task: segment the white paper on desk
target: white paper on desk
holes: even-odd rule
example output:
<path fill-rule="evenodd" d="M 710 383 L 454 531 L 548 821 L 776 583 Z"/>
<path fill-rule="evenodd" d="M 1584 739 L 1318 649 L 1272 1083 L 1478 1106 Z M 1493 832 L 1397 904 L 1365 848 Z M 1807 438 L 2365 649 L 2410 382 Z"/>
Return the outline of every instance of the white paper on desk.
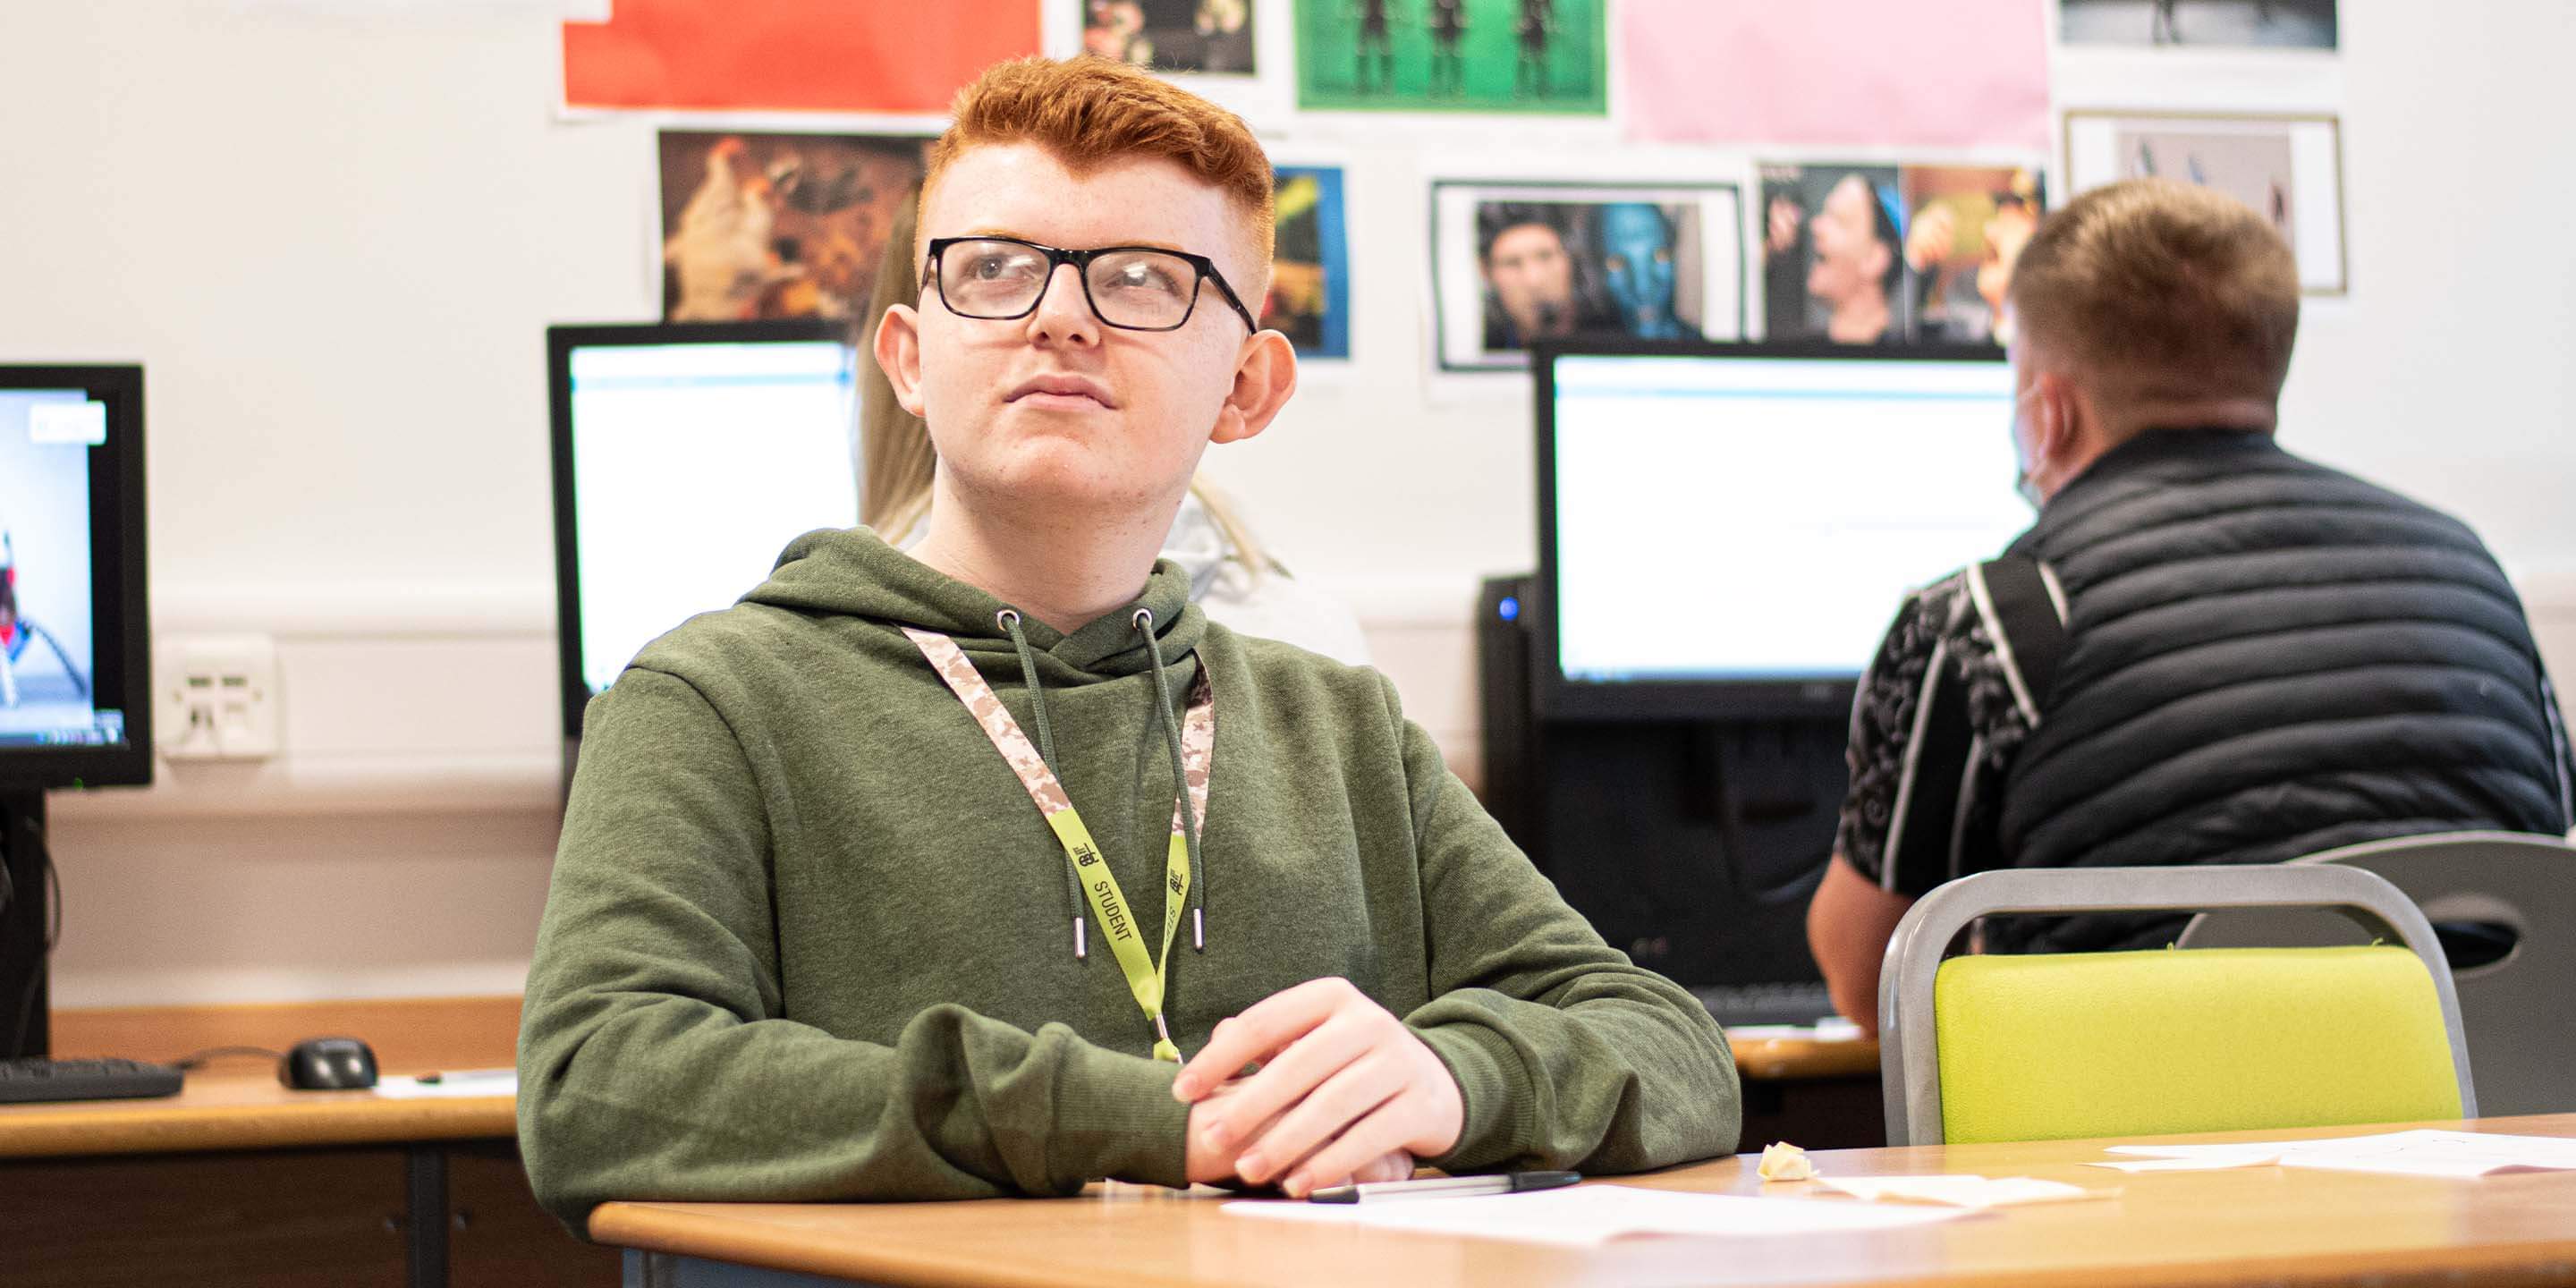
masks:
<path fill-rule="evenodd" d="M 1968 1209 L 2110 1197 L 2115 1191 L 2094 1190 L 2069 1184 L 2026 1177 L 1990 1178 L 1979 1175 L 1923 1175 L 1884 1177 L 1819 1177 L 1817 1185 L 1865 1200 L 1921 1203 Z"/>
<path fill-rule="evenodd" d="M 1728 1037 L 1747 1040 L 1764 1039 L 1783 1039 L 1828 1042 L 1855 1041 L 1861 1036 L 1857 1023 L 1838 1017 L 1829 1017 L 1808 1025 L 1784 1024 L 1728 1026 L 1725 1030 Z"/>
<path fill-rule="evenodd" d="M 1322 1204 L 1288 1201 L 1233 1201 L 1223 1205 L 1226 1212 L 1262 1218 L 1589 1247 L 1626 1235 L 1689 1235 L 1745 1237 L 1901 1228 L 1942 1222 L 1966 1215 L 1964 1211 L 1893 1208 L 1804 1199 L 1702 1194 L 1613 1185 L 1586 1185 L 1575 1188 L 1519 1194 L 1347 1204 Z"/>
<path fill-rule="evenodd" d="M 442 1074 L 439 1082 L 425 1083 L 414 1077 L 397 1075 L 381 1078 L 374 1090 L 379 1097 L 397 1099 L 470 1098 L 515 1096 L 517 1087 L 516 1070 L 490 1070 Z"/>
<path fill-rule="evenodd" d="M 2092 1162 L 2084 1165 L 2130 1173 L 2165 1172 L 2171 1171 L 2186 1172 L 2222 1170 L 2271 1165 L 2280 1162 L 2281 1150 L 2256 1148 L 2186 1157 L 2157 1158 L 2126 1162 Z"/>
<path fill-rule="evenodd" d="M 2166 1146 L 2138 1145 L 2110 1147 L 2110 1152 L 2174 1160 L 2198 1160 L 2206 1163 L 2269 1152 L 2284 1167 L 2440 1177 L 2465 1178 L 2512 1170 L 2576 1170 L 2576 1139 L 2418 1129 L 2370 1136 L 2280 1142 Z"/>

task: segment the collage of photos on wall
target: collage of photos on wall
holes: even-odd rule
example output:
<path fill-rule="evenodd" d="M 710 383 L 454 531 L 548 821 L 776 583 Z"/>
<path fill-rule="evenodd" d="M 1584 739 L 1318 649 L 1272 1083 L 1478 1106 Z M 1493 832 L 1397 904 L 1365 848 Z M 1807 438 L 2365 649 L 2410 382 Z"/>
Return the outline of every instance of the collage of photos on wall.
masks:
<path fill-rule="evenodd" d="M 1744 334 L 1740 191 L 1734 183 L 1568 184 L 1441 181 L 1433 185 L 1434 276 L 1438 363 L 1446 371 L 1509 370 L 1526 367 L 1526 348 L 1535 340 L 1582 337 L 1658 340 L 1739 338 Z"/>
<path fill-rule="evenodd" d="M 1866 345 L 1917 343 L 2001 344 L 2007 337 L 2002 304 L 2015 262 L 2046 207 L 2041 178 L 2032 167 L 1803 163 L 1760 166 L 1760 220 L 1764 338 Z"/>
<path fill-rule="evenodd" d="M 1278 268 L 1260 311 L 1314 363 L 1353 360 L 1355 320 L 1370 309 L 1351 275 L 1350 155 L 1298 126 L 1308 112 L 1367 131 L 1437 130 L 1440 114 L 1479 114 L 1602 144 L 1537 143 L 1529 158 L 1566 153 L 1570 174 L 1516 156 L 1493 181 L 1463 170 L 1427 177 L 1433 373 L 1514 372 L 1535 339 L 1560 337 L 1818 340 L 1866 346 L 2003 343 L 2010 331 L 2004 296 L 2021 249 L 2050 207 L 2101 184 L 2150 175 L 2221 188 L 2267 215 L 2291 242 L 2310 294 L 2347 291 L 2337 95 L 2324 94 L 2311 112 L 2238 112 L 2227 75 L 2255 60 L 2330 81 L 2342 36 L 2338 0 L 2031 0 L 2029 52 L 1950 69 L 1975 102 L 1937 136 L 1918 120 L 1845 163 L 1822 131 L 1854 110 L 1781 103 L 1772 140 L 1709 145 L 1698 170 L 1657 156 L 1646 173 L 1623 173 L 1614 158 L 1640 112 L 1675 110 L 1702 73 L 1640 53 L 1654 42 L 1638 15 L 1744 49 L 1818 32 L 1814 15 L 1779 15 L 1747 0 L 1644 0 L 1621 15 L 1608 0 L 1030 0 L 1045 15 L 1044 50 L 1098 54 L 1216 89 L 1257 87 L 1239 101 L 1265 140 L 1304 160 L 1277 167 Z M 900 133 L 728 129 L 721 121 L 660 132 L 660 272 L 667 321 L 847 317 L 863 310 L 890 224 L 921 176 L 923 139 Z M 1912 21 L 1900 0 L 1850 0 L 1888 25 Z M 1628 76 L 1624 125 L 1610 117 L 1613 66 Z M 1768 99 L 1832 93 L 1765 83 Z M 2078 83 L 2098 63 L 2131 73 Z M 2038 141 L 2054 132 L 2064 152 L 2043 159 Z M 1760 56 L 1739 51 L 1732 66 L 1759 69 Z"/>

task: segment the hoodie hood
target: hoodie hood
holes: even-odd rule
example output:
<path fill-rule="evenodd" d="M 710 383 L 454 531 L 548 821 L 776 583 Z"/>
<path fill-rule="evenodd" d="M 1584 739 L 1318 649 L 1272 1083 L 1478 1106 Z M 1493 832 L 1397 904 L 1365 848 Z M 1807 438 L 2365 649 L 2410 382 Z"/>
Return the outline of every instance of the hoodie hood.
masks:
<path fill-rule="evenodd" d="M 1012 604 L 944 574 L 886 543 L 867 527 L 814 531 L 796 539 L 781 553 L 770 577 L 742 601 L 803 613 L 851 617 L 948 635 L 998 684 L 1015 677 L 1016 661 L 995 672 L 986 663 L 1015 657 L 1015 647 L 996 619 Z M 1163 656 L 1182 683 L 1194 672 L 1181 661 L 1194 654 L 1208 627 L 1204 614 L 1191 600 L 1189 574 L 1168 558 L 1158 561 L 1133 600 L 1068 634 L 1023 613 L 1020 631 L 1044 661 L 1043 681 L 1050 685 L 1072 685 L 1145 673 L 1153 663 L 1132 618 L 1139 608 L 1150 611 Z"/>

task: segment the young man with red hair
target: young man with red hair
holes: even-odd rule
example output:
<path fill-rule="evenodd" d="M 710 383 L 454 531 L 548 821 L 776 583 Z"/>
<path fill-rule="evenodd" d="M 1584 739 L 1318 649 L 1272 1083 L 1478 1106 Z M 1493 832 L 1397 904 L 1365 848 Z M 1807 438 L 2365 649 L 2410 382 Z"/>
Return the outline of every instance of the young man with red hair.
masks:
<path fill-rule="evenodd" d="M 591 711 L 525 1007 L 520 1132 L 538 1195 L 576 1227 L 605 1199 L 888 1199 L 1067 1193 L 1094 1179 L 1277 1184 L 1290 1193 L 1438 1167 L 1639 1170 L 1732 1149 L 1739 1125 L 1737 1082 L 1721 1033 L 1691 996 L 1606 946 L 1486 817 L 1379 675 L 1209 624 L 1158 549 L 1205 448 L 1261 433 L 1295 390 L 1292 346 L 1251 314 L 1269 277 L 1271 166 L 1240 121 L 1152 77 L 1099 60 L 998 65 L 960 96 L 921 202 L 919 303 L 889 310 L 874 349 L 902 405 L 926 420 L 939 458 L 927 536 L 906 556 L 863 529 L 807 535 L 736 608 L 695 619 L 651 645 Z"/>

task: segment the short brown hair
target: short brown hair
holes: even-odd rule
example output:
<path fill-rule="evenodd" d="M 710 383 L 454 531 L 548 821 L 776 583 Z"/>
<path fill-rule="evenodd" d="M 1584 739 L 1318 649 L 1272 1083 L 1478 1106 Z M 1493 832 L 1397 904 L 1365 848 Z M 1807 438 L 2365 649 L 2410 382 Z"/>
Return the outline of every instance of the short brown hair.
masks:
<path fill-rule="evenodd" d="M 951 108 L 952 124 L 929 148 L 923 200 L 949 164 L 972 147 L 1026 142 L 1041 146 L 1078 174 L 1119 159 L 1166 158 L 1223 192 L 1248 224 L 1265 271 L 1274 250 L 1274 175 L 1267 156 L 1241 118 L 1143 71 L 1092 54 L 1065 60 L 1029 58 L 998 63 L 959 93 Z"/>
<path fill-rule="evenodd" d="M 2009 290 L 2018 335 L 2067 357 L 2117 396 L 2175 397 L 2254 396 L 2275 401 L 2285 380 L 2297 329 L 2301 287 L 2290 246 L 2260 214 L 2227 195 L 2168 180 L 2141 178 L 2092 190 L 2046 218 L 2019 256 Z"/>

